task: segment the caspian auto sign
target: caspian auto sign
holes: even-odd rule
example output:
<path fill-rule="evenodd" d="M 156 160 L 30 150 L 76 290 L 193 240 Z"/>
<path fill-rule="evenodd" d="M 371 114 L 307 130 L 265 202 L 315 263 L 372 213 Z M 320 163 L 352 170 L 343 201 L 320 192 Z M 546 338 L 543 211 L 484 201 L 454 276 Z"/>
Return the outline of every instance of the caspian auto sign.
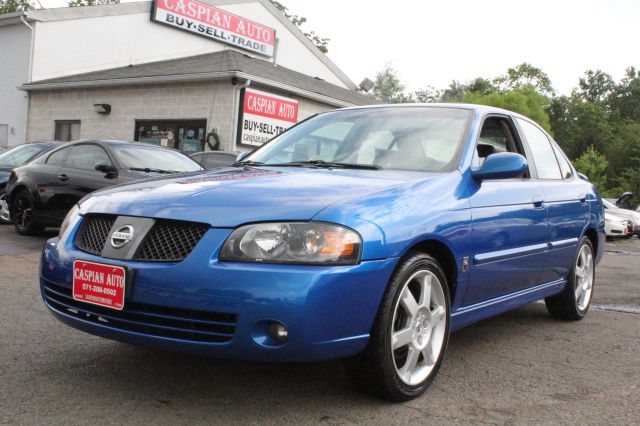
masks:
<path fill-rule="evenodd" d="M 275 30 L 206 4 L 193 0 L 155 0 L 151 10 L 151 19 L 156 22 L 184 30 L 251 51 L 270 57 L 273 56 L 275 41 Z"/>
<path fill-rule="evenodd" d="M 239 137 L 238 143 L 248 145 L 259 146 L 281 133 L 293 125 L 297 123 L 298 109 L 298 101 L 293 99 L 275 95 L 247 88 L 244 92 Z"/>

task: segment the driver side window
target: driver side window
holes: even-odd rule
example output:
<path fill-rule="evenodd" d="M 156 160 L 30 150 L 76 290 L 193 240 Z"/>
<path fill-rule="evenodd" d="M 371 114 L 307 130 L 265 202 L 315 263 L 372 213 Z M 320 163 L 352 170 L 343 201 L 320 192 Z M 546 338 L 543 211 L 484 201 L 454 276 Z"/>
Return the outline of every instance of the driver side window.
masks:
<path fill-rule="evenodd" d="M 513 125 L 508 118 L 492 116 L 485 119 L 479 136 L 474 154 L 473 163 L 473 167 L 480 167 L 489 156 L 496 153 L 505 152 L 511 152 L 525 155 L 521 147 L 520 143 L 516 140 Z"/>

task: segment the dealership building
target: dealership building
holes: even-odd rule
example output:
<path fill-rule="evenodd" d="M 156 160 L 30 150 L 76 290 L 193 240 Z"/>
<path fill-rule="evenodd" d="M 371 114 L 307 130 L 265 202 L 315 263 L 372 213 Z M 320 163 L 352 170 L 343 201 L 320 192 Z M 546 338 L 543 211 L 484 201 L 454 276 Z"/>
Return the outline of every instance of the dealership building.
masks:
<path fill-rule="evenodd" d="M 336 108 L 373 103 L 342 71 L 307 39 L 304 34 L 267 0 L 159 0 L 155 2 L 139 2 L 100 6 L 36 10 L 0 15 L 0 51 L 4 60 L 0 72 L 0 146 L 11 146 L 35 140 L 116 139 L 142 141 L 175 148 L 187 153 L 204 149 L 245 150 L 254 148 L 299 121 L 319 112 Z"/>

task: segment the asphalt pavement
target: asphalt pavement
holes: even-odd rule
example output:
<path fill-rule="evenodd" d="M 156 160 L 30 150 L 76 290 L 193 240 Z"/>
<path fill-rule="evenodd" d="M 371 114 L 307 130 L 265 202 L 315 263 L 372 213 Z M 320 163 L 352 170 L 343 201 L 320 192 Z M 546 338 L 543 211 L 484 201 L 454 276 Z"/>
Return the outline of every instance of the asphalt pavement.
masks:
<path fill-rule="evenodd" d="M 37 284 L 39 250 L 46 238 L 19 237 L 10 225 L 0 228 L 0 423 L 5 424 L 288 424 L 563 424 L 638 424 L 640 405 L 640 242 L 636 240 L 607 244 L 605 258 L 598 268 L 592 309 L 582 322 L 565 322 L 552 319 L 539 302 L 462 329 L 452 335 L 447 356 L 438 378 L 424 396 L 406 403 L 392 404 L 356 392 L 337 361 L 308 364 L 268 364 L 225 361 L 153 351 L 99 338 L 66 327 L 52 318 L 42 303 Z"/>

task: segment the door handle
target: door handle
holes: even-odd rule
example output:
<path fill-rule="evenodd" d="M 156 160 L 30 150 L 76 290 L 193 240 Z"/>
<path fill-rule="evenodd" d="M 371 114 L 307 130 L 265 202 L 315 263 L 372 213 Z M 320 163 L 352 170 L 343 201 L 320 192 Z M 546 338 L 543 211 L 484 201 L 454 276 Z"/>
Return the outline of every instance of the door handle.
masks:
<path fill-rule="evenodd" d="M 59 180 L 64 182 L 68 180 L 69 179 L 67 175 L 65 174 L 61 174 L 56 177 L 59 179 Z"/>
<path fill-rule="evenodd" d="M 544 200 L 542 196 L 533 196 L 532 198 L 532 202 L 534 206 L 534 208 L 539 209 L 545 208 L 544 207 Z"/>
<path fill-rule="evenodd" d="M 582 205 L 586 204 L 586 194 L 580 194 L 578 197 L 578 199 Z"/>

